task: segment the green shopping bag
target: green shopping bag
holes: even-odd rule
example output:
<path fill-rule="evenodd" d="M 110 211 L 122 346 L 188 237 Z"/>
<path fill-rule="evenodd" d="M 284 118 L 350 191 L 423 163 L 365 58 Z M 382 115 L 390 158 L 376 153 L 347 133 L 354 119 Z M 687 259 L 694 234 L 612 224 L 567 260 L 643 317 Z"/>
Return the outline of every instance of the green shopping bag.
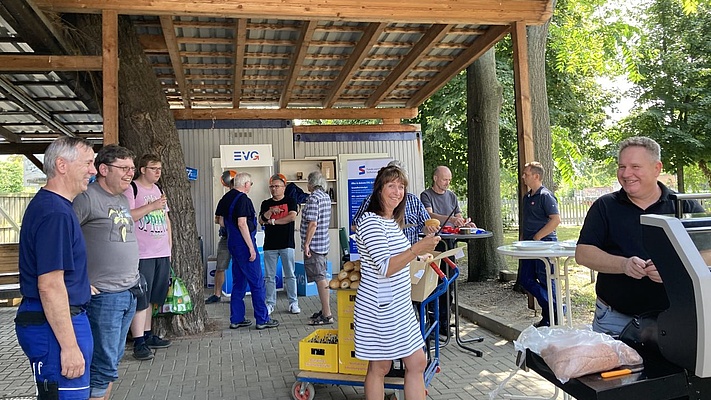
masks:
<path fill-rule="evenodd" d="M 185 314 L 191 312 L 193 309 L 193 303 L 186 286 L 183 280 L 177 276 L 175 274 L 171 267 L 171 279 L 165 303 L 161 306 L 156 306 L 153 310 L 153 315 L 164 314 Z"/>

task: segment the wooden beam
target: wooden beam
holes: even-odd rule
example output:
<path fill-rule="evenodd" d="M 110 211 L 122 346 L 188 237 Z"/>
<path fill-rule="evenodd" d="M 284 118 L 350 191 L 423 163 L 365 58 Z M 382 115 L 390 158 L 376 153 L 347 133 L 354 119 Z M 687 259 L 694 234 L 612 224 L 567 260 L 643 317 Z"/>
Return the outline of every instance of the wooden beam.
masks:
<path fill-rule="evenodd" d="M 279 109 L 194 109 L 173 110 L 174 118 L 178 120 L 246 119 L 267 119 L 282 120 L 305 119 L 390 119 L 394 118 L 405 119 L 410 119 L 417 116 L 417 108 L 334 108 L 329 109 L 313 108 L 307 108 L 299 109 L 295 108 Z"/>
<path fill-rule="evenodd" d="M 118 104 L 118 71 L 119 67 L 118 52 L 118 13 L 115 11 L 102 11 L 102 39 L 103 79 L 103 118 L 104 144 L 119 144 Z"/>
<path fill-rule="evenodd" d="M 513 50 L 515 105 L 517 130 L 519 163 L 519 170 L 523 172 L 523 166 L 529 162 L 534 161 L 533 125 L 531 107 L 530 85 L 528 61 L 528 53 L 526 27 L 524 23 L 513 23 L 511 31 Z"/>
<path fill-rule="evenodd" d="M 342 93 L 354 74 L 362 64 L 363 60 L 367 57 L 370 50 L 377 42 L 387 25 L 384 23 L 370 23 L 364 32 L 335 81 L 333 82 L 332 86 L 323 103 L 324 108 L 331 108 L 335 103 L 338 96 Z"/>
<path fill-rule="evenodd" d="M 425 1 L 341 0 L 326 1 L 318 0 L 248 0 L 236 1 L 188 0 L 34 0 L 42 10 L 53 12 L 78 13 L 98 13 L 104 10 L 113 10 L 122 14 L 141 15 L 182 15 L 289 20 L 331 20 L 357 22 L 383 22 L 492 25 L 510 24 L 514 21 L 522 21 L 530 25 L 541 25 L 553 15 L 553 0 L 447 0 Z"/>
<path fill-rule="evenodd" d="M 315 30 L 317 25 L 317 21 L 305 21 L 301 30 L 299 41 L 296 45 L 296 50 L 292 58 L 289 63 L 290 68 L 287 74 L 287 78 L 286 83 L 282 91 L 279 103 L 280 108 L 284 108 L 288 105 L 295 83 L 299 76 L 301 67 L 308 51 Z"/>
<path fill-rule="evenodd" d="M 412 48 L 405 57 L 398 64 L 381 84 L 378 88 L 365 102 L 365 107 L 376 107 L 383 99 L 387 95 L 395 88 L 410 71 L 411 68 L 417 65 L 442 38 L 447 34 L 450 29 L 454 27 L 453 25 L 433 25 L 420 39 Z"/>
<path fill-rule="evenodd" d="M 41 142 L 26 143 L 18 144 L 13 143 L 7 144 L 0 144 L 0 154 L 5 155 L 10 155 L 21 154 L 25 155 L 30 154 L 44 154 L 47 148 L 51 142 L 51 140 L 43 143 Z M 94 151 L 98 151 L 103 146 L 100 144 L 93 144 Z"/>
<path fill-rule="evenodd" d="M 292 126 L 293 133 L 305 133 L 316 134 L 321 133 L 325 134 L 340 133 L 375 133 L 406 132 L 420 132 L 422 127 L 418 124 L 374 124 L 370 125 L 306 125 Z"/>
<path fill-rule="evenodd" d="M 183 102 L 183 106 L 186 108 L 191 108 L 190 97 L 190 89 L 186 81 L 184 71 L 180 49 L 177 41 L 172 17 L 168 16 L 160 16 L 160 21 L 163 34 L 171 62 L 172 66 Z"/>
<path fill-rule="evenodd" d="M 235 24 L 235 31 L 233 61 L 234 71 L 232 79 L 233 108 L 239 108 L 242 92 L 244 68 L 247 34 L 247 19 L 236 19 Z"/>
<path fill-rule="evenodd" d="M 38 169 L 43 170 L 43 163 L 36 157 L 31 153 L 26 153 L 23 153 L 24 156 L 38 168 Z"/>
<path fill-rule="evenodd" d="M 465 68 L 496 44 L 500 40 L 509 32 L 510 26 L 491 26 L 483 35 L 473 42 L 472 46 L 465 50 L 461 54 L 438 73 L 433 79 L 414 94 L 406 104 L 406 108 L 416 108 L 439 89 L 443 86 L 456 74 Z"/>
<path fill-rule="evenodd" d="M 8 142 L 15 143 L 21 143 L 21 138 L 15 133 L 2 126 L 0 126 L 0 136 L 4 137 Z"/>
<path fill-rule="evenodd" d="M 67 56 L 45 55 L 9 55 L 6 53 L 0 56 L 0 72 L 38 72 L 61 71 L 102 71 L 102 60 L 100 56 Z"/>

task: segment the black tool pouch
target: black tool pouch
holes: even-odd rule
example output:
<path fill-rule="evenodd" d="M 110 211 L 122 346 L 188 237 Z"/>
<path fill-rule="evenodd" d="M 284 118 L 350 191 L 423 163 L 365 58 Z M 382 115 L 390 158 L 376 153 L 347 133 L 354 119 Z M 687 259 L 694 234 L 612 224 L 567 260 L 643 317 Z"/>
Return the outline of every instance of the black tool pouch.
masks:
<path fill-rule="evenodd" d="M 628 323 L 620 334 L 619 339 L 641 353 L 659 352 L 658 339 L 658 328 L 657 317 L 661 311 L 650 311 L 636 316 Z"/>
<path fill-rule="evenodd" d="M 58 383 L 54 382 L 50 382 L 44 381 L 46 382 L 37 382 L 38 395 L 37 400 L 59 400 Z"/>
<path fill-rule="evenodd" d="M 134 295 L 134 297 L 138 299 L 143 297 L 146 295 L 147 291 L 147 282 L 144 276 L 144 275 L 139 273 L 139 280 L 135 286 L 128 290 Z"/>

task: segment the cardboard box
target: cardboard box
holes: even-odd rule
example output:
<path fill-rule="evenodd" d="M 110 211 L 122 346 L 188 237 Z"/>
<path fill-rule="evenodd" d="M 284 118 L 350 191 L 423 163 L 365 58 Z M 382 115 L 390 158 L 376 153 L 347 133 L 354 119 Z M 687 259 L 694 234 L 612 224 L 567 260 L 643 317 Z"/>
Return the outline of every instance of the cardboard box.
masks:
<path fill-rule="evenodd" d="M 232 260 L 230 260 L 228 268 L 225 272 L 225 283 L 223 284 L 222 291 L 224 296 L 229 297 L 231 296 L 232 288 L 233 284 L 232 269 Z M 275 280 L 277 290 L 283 289 L 283 273 L 281 259 L 280 257 L 277 261 L 277 266 Z M 258 251 L 260 260 L 260 264 L 262 272 L 262 276 L 264 276 L 265 267 L 264 262 L 264 253 L 262 247 L 258 247 Z M 248 283 L 246 288 L 247 294 L 251 293 L 250 288 Z M 212 272 L 213 280 L 213 286 L 214 284 L 214 271 Z M 209 261 L 208 263 L 208 269 L 209 267 Z"/>
<path fill-rule="evenodd" d="M 362 360 L 355 357 L 354 343 L 340 343 L 340 336 L 339 339 L 339 347 L 338 351 L 339 359 L 338 373 L 357 375 L 366 375 L 368 367 L 368 361 Z"/>
<path fill-rule="evenodd" d="M 354 312 L 354 308 L 356 296 L 357 291 L 353 289 L 337 289 L 337 315 L 339 319 L 344 318 L 353 318 Z"/>
<path fill-rule="evenodd" d="M 324 343 L 312 342 L 329 336 L 337 338 L 338 331 L 330 329 L 319 329 L 304 338 L 299 343 L 299 369 L 303 371 L 328 372 L 338 373 L 339 365 L 338 343 Z"/>
<path fill-rule="evenodd" d="M 305 270 L 303 261 L 296 261 L 295 264 L 295 274 L 297 282 L 297 296 L 311 296 L 318 295 L 317 287 L 315 282 L 308 282 Z M 329 261 L 327 261 L 327 265 L 326 278 L 329 282 L 332 278 L 332 263 Z"/>
<path fill-rule="evenodd" d="M 215 282 L 216 260 L 212 258 L 209 258 L 207 262 L 206 277 L 206 287 L 210 288 L 214 286 Z"/>
<path fill-rule="evenodd" d="M 446 257 L 453 256 L 458 259 L 464 256 L 462 248 L 458 247 L 442 253 L 437 252 L 433 252 L 434 258 L 426 263 L 422 261 L 415 260 L 410 263 L 410 273 L 412 285 L 411 290 L 411 300 L 420 302 L 426 299 L 435 289 L 438 283 L 438 277 L 435 271 L 428 265 L 433 261 L 439 266 L 441 259 Z"/>

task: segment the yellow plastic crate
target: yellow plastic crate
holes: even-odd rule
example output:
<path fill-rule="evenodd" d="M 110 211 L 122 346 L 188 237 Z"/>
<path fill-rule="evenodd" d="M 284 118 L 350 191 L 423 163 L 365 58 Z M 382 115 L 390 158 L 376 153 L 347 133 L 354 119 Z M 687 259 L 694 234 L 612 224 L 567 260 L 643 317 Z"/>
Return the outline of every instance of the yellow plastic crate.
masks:
<path fill-rule="evenodd" d="M 339 319 L 346 317 L 349 318 L 353 318 L 354 312 L 354 308 L 356 296 L 357 291 L 352 289 L 338 289 L 337 292 L 337 315 Z"/>
<path fill-rule="evenodd" d="M 325 372 L 337 373 L 339 369 L 338 362 L 338 343 L 319 343 L 311 341 L 324 338 L 328 336 L 332 336 L 337 338 L 338 330 L 332 329 L 319 329 L 304 338 L 299 343 L 299 368 L 304 371 Z"/>
<path fill-rule="evenodd" d="M 339 316 L 338 323 L 338 332 L 339 344 L 347 343 L 354 344 L 354 319 L 352 315 L 350 316 Z"/>
<path fill-rule="evenodd" d="M 356 358 L 355 355 L 354 343 L 339 343 L 339 364 L 338 371 L 339 373 L 356 375 L 366 375 L 368 366 L 368 361 L 361 360 Z"/>

